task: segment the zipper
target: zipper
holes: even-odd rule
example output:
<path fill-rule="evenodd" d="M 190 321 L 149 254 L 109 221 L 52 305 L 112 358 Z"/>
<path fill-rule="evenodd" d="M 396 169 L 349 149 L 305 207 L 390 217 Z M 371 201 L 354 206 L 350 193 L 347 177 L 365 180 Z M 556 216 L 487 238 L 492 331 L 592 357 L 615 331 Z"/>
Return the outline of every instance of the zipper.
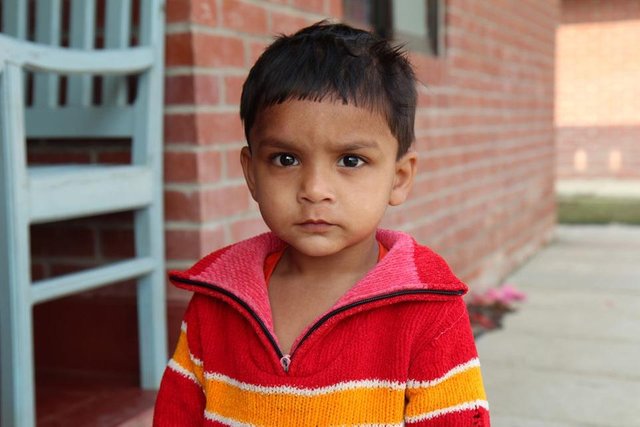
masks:
<path fill-rule="evenodd" d="M 336 315 L 348 310 L 365 304 L 399 296 L 410 295 L 431 294 L 449 296 L 459 296 L 464 294 L 464 291 L 451 291 L 427 289 L 413 289 L 411 290 L 398 291 L 367 298 L 348 304 L 329 312 L 323 316 L 307 330 L 305 334 L 299 341 L 291 353 L 291 357 L 307 338 L 328 320 Z"/>
<path fill-rule="evenodd" d="M 262 320 L 248 304 L 243 300 L 227 290 L 218 286 L 205 282 L 198 281 L 190 279 L 186 279 L 173 276 L 170 279 L 183 283 L 208 289 L 210 289 L 229 297 L 243 307 L 256 321 L 267 337 L 270 343 L 274 349 L 283 366 L 284 366 L 282 360 L 285 356 L 279 347 L 276 341 Z M 289 359 L 290 364 L 290 356 L 286 355 Z M 285 371 L 288 371 L 288 365 Z"/>
<path fill-rule="evenodd" d="M 362 299 L 338 308 L 327 313 L 312 325 L 298 342 L 295 348 L 288 354 L 284 354 L 263 321 L 246 302 L 231 292 L 218 286 L 205 282 L 190 279 L 186 279 L 173 276 L 171 279 L 186 284 L 205 288 L 213 290 L 231 298 L 246 310 L 256 321 L 265 334 L 277 355 L 284 372 L 288 373 L 292 361 L 292 357 L 305 340 L 327 321 L 333 317 L 346 311 L 365 304 L 399 296 L 410 295 L 422 295 L 427 294 L 449 296 L 461 296 L 465 292 L 460 290 L 455 291 L 428 289 L 414 289 L 398 291 Z"/>

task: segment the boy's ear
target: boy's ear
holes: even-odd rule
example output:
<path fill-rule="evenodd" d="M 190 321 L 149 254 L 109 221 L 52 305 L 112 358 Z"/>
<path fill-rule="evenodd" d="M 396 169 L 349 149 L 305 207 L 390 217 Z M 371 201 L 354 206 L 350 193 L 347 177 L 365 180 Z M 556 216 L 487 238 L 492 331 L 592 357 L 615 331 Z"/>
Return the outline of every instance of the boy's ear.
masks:
<path fill-rule="evenodd" d="M 408 196 L 412 186 L 416 172 L 417 164 L 417 153 L 414 151 L 409 151 L 396 161 L 396 165 L 395 180 L 391 192 L 388 205 L 395 206 L 402 204 Z"/>
<path fill-rule="evenodd" d="M 255 192 L 255 179 L 251 165 L 252 159 L 251 149 L 246 146 L 242 148 L 240 155 L 240 161 L 242 166 L 243 172 L 247 186 L 254 200 L 256 199 Z"/>

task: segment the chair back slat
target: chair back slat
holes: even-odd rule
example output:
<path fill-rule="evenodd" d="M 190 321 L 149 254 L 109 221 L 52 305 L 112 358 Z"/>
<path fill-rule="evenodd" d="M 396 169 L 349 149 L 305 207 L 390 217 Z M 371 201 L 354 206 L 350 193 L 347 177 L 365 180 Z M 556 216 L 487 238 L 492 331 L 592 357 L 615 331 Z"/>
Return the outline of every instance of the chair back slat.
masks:
<path fill-rule="evenodd" d="M 28 10 L 26 1 L 4 1 L 2 5 L 3 13 L 2 32 L 19 39 L 27 39 L 28 21 Z"/>
<path fill-rule="evenodd" d="M 104 37 L 105 48 L 125 48 L 130 46 L 131 42 L 131 0 L 107 0 L 106 5 Z M 125 105 L 128 99 L 127 86 L 127 82 L 125 77 L 105 77 L 103 80 L 102 95 L 103 94 L 102 100 L 103 104 L 114 105 Z"/>
<path fill-rule="evenodd" d="M 60 46 L 61 42 L 61 30 L 62 16 L 61 0 L 36 0 L 36 22 L 35 41 L 47 45 Z M 54 108 L 58 107 L 59 101 L 59 76 L 48 73 L 34 73 L 33 105 Z"/>
<path fill-rule="evenodd" d="M 96 3 L 92 0 L 71 0 L 71 4 L 69 28 L 69 47 L 87 50 L 95 48 L 95 41 Z M 67 105 L 78 106 L 87 106 L 91 105 L 93 98 L 93 89 L 92 76 L 71 76 L 68 81 L 67 96 Z"/>

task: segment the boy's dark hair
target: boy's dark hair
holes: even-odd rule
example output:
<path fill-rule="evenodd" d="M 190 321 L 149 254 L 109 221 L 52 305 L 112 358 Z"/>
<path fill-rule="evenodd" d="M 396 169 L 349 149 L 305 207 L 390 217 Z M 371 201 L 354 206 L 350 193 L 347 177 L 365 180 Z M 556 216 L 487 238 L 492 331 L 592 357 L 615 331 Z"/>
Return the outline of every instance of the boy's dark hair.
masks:
<path fill-rule="evenodd" d="M 281 35 L 264 51 L 250 71 L 244 84 L 241 98 L 240 115 L 243 121 L 246 138 L 249 143 L 249 134 L 258 114 L 264 108 L 290 100 L 304 100 L 321 101 L 327 99 L 366 108 L 383 114 L 392 133 L 399 143 L 398 158 L 406 153 L 414 140 L 414 125 L 417 94 L 415 75 L 402 47 L 395 46 L 371 33 L 342 24 L 332 24 L 322 21 L 299 31 L 291 36 Z"/>

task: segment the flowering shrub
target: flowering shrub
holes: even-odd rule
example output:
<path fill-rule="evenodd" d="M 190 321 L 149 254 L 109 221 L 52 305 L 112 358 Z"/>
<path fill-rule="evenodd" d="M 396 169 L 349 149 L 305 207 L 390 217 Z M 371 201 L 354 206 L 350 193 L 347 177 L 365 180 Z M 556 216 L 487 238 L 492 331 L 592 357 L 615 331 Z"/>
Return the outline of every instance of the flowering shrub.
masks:
<path fill-rule="evenodd" d="M 526 294 L 516 289 L 513 285 L 506 284 L 497 288 L 491 288 L 482 293 L 472 293 L 468 301 L 467 306 L 474 335 L 477 337 L 487 331 L 502 327 L 502 319 L 505 314 L 515 311 L 515 303 L 526 300 Z"/>

